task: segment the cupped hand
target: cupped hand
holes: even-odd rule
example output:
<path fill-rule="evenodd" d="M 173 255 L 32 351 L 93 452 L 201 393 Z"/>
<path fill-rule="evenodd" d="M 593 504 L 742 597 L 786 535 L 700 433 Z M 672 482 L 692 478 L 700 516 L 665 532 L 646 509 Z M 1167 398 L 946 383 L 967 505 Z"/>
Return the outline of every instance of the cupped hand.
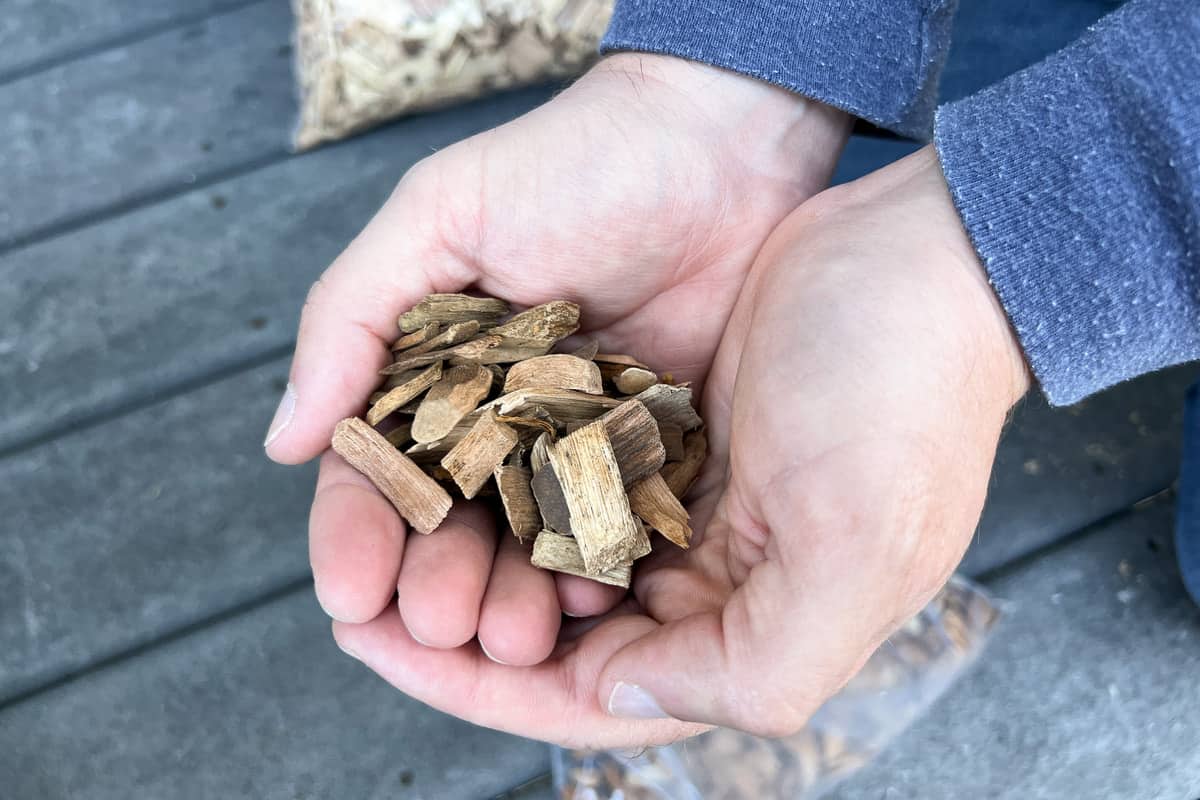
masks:
<path fill-rule="evenodd" d="M 397 334 L 396 317 L 426 294 L 474 288 L 523 307 L 560 297 L 583 305 L 585 333 L 612 350 L 629 352 L 681 380 L 704 381 L 753 257 L 777 222 L 827 183 L 849 127 L 845 114 L 739 75 L 667 57 L 629 54 L 608 58 L 554 100 L 513 122 L 450 147 L 413 167 L 369 225 L 315 284 L 305 304 L 287 393 L 265 442 L 269 457 L 284 463 L 300 463 L 325 451 L 337 420 L 361 412 Z M 499 537 L 489 515 L 470 503 L 459 503 L 436 535 L 411 536 L 388 502 L 336 455 L 324 455 L 310 519 L 310 553 L 318 597 L 329 615 L 344 623 L 363 623 L 376 618 L 399 625 L 406 641 L 432 655 L 475 654 L 490 666 L 539 664 L 556 645 L 562 615 L 589 616 L 608 611 L 622 595 L 593 582 L 537 572 L 510 536 Z M 468 686 L 469 667 L 448 668 L 443 687 Z"/>
<path fill-rule="evenodd" d="M 432 705 L 491 727 L 579 746 L 643 745 L 678 738 L 715 723 L 769 736 L 797 731 L 814 710 L 849 679 L 881 642 L 937 592 L 961 557 L 980 515 L 998 436 L 1011 407 L 1029 383 L 1023 357 L 959 222 L 933 153 L 928 149 L 853 184 L 828 191 L 787 217 L 765 244 L 746 282 L 707 380 L 703 403 L 713 451 L 689 506 L 698 532 L 692 550 L 663 549 L 637 565 L 633 596 L 611 613 L 564 636 L 549 659 L 532 667 L 498 665 L 470 644 L 448 651 L 420 647 L 394 610 L 365 625 L 334 625 L 338 642 L 395 685 Z"/>

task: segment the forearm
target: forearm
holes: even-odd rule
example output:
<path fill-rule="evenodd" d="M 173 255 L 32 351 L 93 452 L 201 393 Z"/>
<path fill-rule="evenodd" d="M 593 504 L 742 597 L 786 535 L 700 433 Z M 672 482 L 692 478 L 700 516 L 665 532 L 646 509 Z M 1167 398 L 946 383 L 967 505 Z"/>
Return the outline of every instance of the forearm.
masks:
<path fill-rule="evenodd" d="M 949 43 L 951 21 L 958 0 L 677 0 L 617 0 L 612 21 L 601 47 L 606 52 L 625 50 L 662 53 L 718 66 L 763 80 L 848 112 L 903 135 L 927 138 L 931 126 L 939 77 Z"/>
<path fill-rule="evenodd" d="M 1191 0 L 1132 0 L 1062 52 L 972 97 L 938 110 L 935 135 L 940 159 L 959 212 L 1036 375 L 1051 403 L 1068 404 L 1129 377 L 1200 357 L 1200 7 Z"/>

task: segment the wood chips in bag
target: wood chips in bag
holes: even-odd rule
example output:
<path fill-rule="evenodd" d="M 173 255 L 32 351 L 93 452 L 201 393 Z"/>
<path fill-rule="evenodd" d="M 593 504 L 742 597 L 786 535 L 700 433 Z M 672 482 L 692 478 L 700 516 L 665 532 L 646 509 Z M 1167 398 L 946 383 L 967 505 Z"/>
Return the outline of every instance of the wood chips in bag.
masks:
<path fill-rule="evenodd" d="M 296 17 L 296 68 L 300 99 L 300 118 L 294 138 L 295 147 L 301 150 L 357 132 L 396 116 L 542 80 L 579 74 L 593 59 L 611 14 L 613 0 L 292 0 Z"/>

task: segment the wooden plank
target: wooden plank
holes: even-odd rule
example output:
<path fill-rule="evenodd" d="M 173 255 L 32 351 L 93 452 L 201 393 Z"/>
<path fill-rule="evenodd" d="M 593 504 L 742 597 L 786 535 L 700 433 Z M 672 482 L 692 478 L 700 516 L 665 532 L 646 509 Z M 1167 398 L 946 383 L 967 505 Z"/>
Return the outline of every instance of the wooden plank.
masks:
<path fill-rule="evenodd" d="M 296 109 L 288 49 L 291 18 L 286 0 L 270 0 L 59 66 L 0 86 L 0 106 L 13 112 L 0 114 L 0 141 L 5 141 L 5 157 L 0 163 L 0 248 L 112 207 L 157 194 L 180 191 L 212 175 L 257 164 L 270 155 L 285 156 Z"/>
<path fill-rule="evenodd" d="M 463 723 L 404 696 L 337 649 L 330 636 L 329 625 L 307 586 L 267 604 L 106 668 L 0 712 L 0 764 L 4 798 L 50 800 L 85 797 L 89 800 L 255 798 L 270 800 L 321 798 L 456 800 L 489 797 L 548 769 L 546 745 Z"/>
<path fill-rule="evenodd" d="M 0 408 L 0 452 L 204 376 L 288 351 L 308 287 L 384 201 L 405 169 L 434 149 L 517 115 L 545 98 L 545 88 L 506 95 L 398 123 L 342 146 L 327 148 L 3 256 L 0 265 L 5 277 L 0 287 Z"/>
<path fill-rule="evenodd" d="M 217 13 L 249 4 L 246 0 L 157 0 L 153 2 L 97 2 L 87 0 L 6 0 L 4 13 L 0 20 L 0 82 L 14 75 L 31 73 L 48 64 L 60 63 L 90 52 L 106 49 L 116 43 L 144 37 L 158 31 L 198 22 Z"/>
<path fill-rule="evenodd" d="M 0 583 L 5 591 L 0 607 L 0 700 L 250 600 L 309 573 L 304 533 L 315 473 L 312 468 L 286 469 L 268 463 L 261 451 L 262 432 L 286 378 L 287 364 L 282 360 L 0 461 L 0 506 L 5 513 L 4 535 L 0 536 Z"/>

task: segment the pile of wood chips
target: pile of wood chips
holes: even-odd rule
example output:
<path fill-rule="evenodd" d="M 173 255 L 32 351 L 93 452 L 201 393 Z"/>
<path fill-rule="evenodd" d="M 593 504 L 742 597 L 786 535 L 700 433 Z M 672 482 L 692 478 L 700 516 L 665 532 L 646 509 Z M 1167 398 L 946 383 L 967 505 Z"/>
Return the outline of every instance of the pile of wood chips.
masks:
<path fill-rule="evenodd" d="M 659 376 L 630 356 L 599 353 L 595 342 L 569 353 L 550 353 L 559 342 L 579 330 L 580 307 L 567 301 L 553 301 L 513 315 L 503 300 L 433 293 L 399 318 L 400 336 L 392 346 L 393 363 L 381 371 L 386 383 L 371 397 L 366 419 L 348 418 L 337 424 L 332 448 L 373 482 L 415 530 L 429 535 L 443 522 L 453 502 L 447 486 L 465 498 L 497 494 L 509 527 L 522 542 L 532 538 L 533 565 L 628 588 L 633 561 L 651 552 L 650 530 L 686 549 L 692 533 L 681 499 L 698 474 L 708 449 L 701 420 L 692 406 L 692 389 Z"/>

